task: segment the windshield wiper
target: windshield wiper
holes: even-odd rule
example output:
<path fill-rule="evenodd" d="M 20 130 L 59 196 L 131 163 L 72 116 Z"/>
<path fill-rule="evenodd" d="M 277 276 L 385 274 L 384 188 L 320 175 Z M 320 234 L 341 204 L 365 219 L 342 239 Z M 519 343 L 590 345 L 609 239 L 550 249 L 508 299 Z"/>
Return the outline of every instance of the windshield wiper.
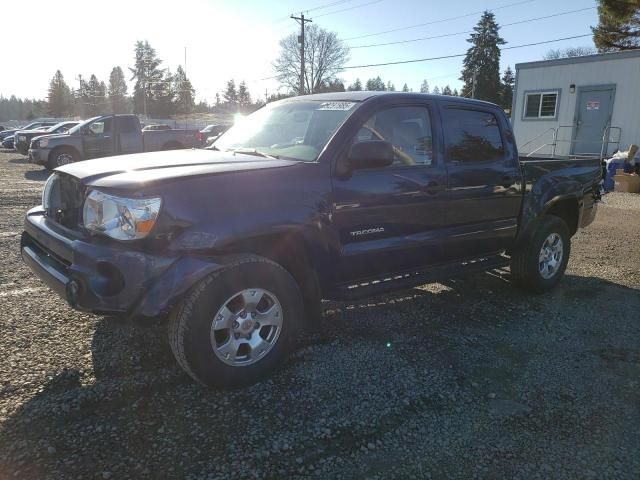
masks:
<path fill-rule="evenodd" d="M 237 148 L 235 149 L 230 149 L 227 151 L 231 151 L 234 155 L 237 153 L 256 156 L 273 159 L 279 159 L 279 157 L 277 156 L 269 155 L 263 152 L 261 152 L 253 148 Z"/>

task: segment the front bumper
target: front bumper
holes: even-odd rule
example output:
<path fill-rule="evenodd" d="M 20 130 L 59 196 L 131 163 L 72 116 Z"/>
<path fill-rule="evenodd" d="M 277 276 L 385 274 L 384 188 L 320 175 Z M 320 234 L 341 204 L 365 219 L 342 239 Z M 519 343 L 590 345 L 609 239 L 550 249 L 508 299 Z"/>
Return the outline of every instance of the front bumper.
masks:
<path fill-rule="evenodd" d="M 70 306 L 79 310 L 102 314 L 127 314 L 131 316 L 153 317 L 167 311 L 173 302 L 196 282 L 212 271 L 220 267 L 220 263 L 207 259 L 170 255 L 152 254 L 130 248 L 127 244 L 119 243 L 97 242 L 95 238 L 85 237 L 62 227 L 48 218 L 40 206 L 27 212 L 21 242 L 21 251 L 24 262 L 54 291 L 68 302 Z"/>
<path fill-rule="evenodd" d="M 41 149 L 29 149 L 28 152 L 29 162 L 42 165 L 46 165 L 48 160 L 49 149 L 39 148 Z"/>

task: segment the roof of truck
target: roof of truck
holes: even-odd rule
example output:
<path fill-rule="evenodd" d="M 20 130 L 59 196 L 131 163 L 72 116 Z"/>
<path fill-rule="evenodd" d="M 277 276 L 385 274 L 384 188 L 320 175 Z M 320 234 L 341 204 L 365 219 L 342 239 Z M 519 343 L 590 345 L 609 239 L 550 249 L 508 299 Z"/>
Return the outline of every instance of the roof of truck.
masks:
<path fill-rule="evenodd" d="M 369 91 L 346 91 L 344 92 L 335 92 L 321 93 L 302 96 L 292 97 L 282 100 L 283 102 L 292 101 L 308 100 L 315 101 L 339 101 L 362 102 L 374 97 L 386 96 L 390 99 L 405 98 L 410 97 L 417 98 L 434 99 L 451 101 L 468 104 L 495 105 L 491 103 L 479 100 L 456 96 L 438 95 L 427 94 L 412 92 Z"/>

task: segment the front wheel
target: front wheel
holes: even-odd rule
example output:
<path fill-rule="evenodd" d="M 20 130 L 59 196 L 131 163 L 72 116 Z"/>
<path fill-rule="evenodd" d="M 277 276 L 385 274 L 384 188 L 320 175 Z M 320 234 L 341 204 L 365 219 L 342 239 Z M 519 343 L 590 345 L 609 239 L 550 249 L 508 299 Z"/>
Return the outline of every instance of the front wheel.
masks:
<path fill-rule="evenodd" d="M 553 289 L 562 278 L 567 266 L 571 247 L 569 230 L 565 222 L 557 216 L 548 215 L 541 219 L 540 224 L 536 230 L 527 241 L 522 244 L 514 253 L 511 260 L 511 273 L 513 282 L 517 285 L 534 292 L 541 293 Z"/>
<path fill-rule="evenodd" d="M 47 166 L 51 170 L 61 166 L 66 165 L 78 161 L 78 157 L 76 152 L 69 148 L 60 148 L 53 151 L 50 155 Z"/>
<path fill-rule="evenodd" d="M 295 335 L 297 327 L 302 324 L 303 307 L 300 292 L 296 283 L 289 273 L 277 264 L 265 258 L 254 256 L 242 256 L 199 282 L 187 295 L 170 317 L 169 326 L 169 339 L 174 356 L 182 368 L 195 380 L 208 386 L 233 387 L 251 384 L 262 379 L 286 358 Z"/>

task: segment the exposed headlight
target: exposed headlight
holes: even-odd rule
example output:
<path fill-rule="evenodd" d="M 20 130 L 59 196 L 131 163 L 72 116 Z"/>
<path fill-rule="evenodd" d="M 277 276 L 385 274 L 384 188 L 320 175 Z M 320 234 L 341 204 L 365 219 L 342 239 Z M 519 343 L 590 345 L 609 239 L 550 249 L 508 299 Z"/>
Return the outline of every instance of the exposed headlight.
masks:
<path fill-rule="evenodd" d="M 160 197 L 148 198 L 127 198 L 110 195 L 93 189 L 86 198 L 83 209 L 83 221 L 85 228 L 92 232 L 101 233 L 118 240 L 131 240 L 143 238 L 151 231 L 156 221 L 161 205 Z"/>
<path fill-rule="evenodd" d="M 42 193 L 42 197 L 41 202 L 44 209 L 49 209 L 51 201 L 52 194 L 54 189 L 54 185 L 57 183 L 58 177 L 57 173 L 52 173 L 48 178 L 44 186 Z"/>
<path fill-rule="evenodd" d="M 48 144 L 48 139 L 46 138 L 41 138 L 43 139 L 39 139 L 36 143 L 36 148 L 42 148 L 47 146 Z"/>

